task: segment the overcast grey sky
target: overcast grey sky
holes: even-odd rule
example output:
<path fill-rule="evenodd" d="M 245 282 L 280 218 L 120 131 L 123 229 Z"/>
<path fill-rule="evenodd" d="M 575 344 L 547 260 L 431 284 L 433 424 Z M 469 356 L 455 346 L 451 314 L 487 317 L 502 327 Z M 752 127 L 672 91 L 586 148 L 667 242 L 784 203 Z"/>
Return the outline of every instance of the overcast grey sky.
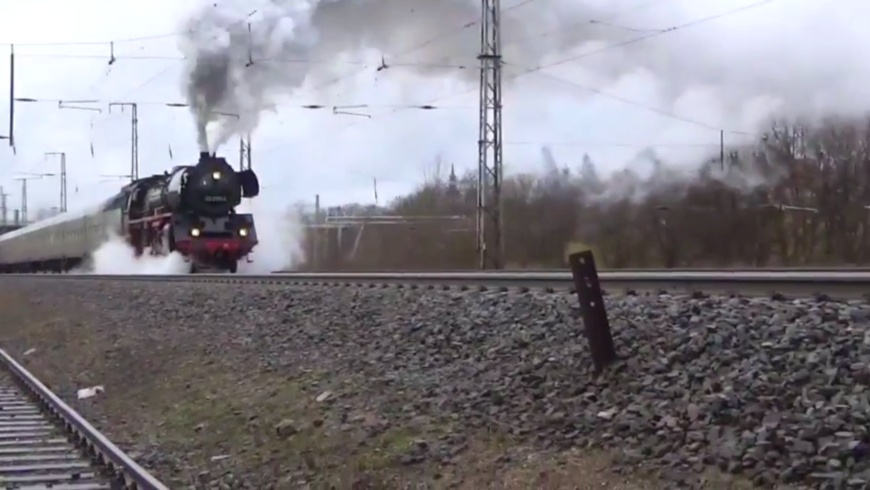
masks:
<path fill-rule="evenodd" d="M 694 1 L 686 0 L 504 0 L 506 79 L 540 66 L 549 66 L 505 83 L 505 160 L 510 172 L 541 168 L 541 147 L 548 144 L 559 161 L 576 165 L 586 151 L 605 169 L 619 169 L 644 147 L 653 147 L 668 159 L 687 165 L 717 151 L 720 127 L 732 142 L 759 129 L 758 123 L 778 110 L 800 115 L 855 114 L 870 109 L 870 48 L 865 22 L 870 16 L 870 2 L 855 0 Z M 381 201 L 412 190 L 439 154 L 462 171 L 477 165 L 477 8 L 473 0 L 322 0 L 294 0 L 293 20 L 265 37 L 285 36 L 288 44 L 307 19 L 315 28 L 303 53 L 310 57 L 257 60 L 275 72 L 293 71 L 305 80 L 299 89 L 286 85 L 274 112 L 263 116 L 253 135 L 254 165 L 265 188 L 260 201 L 275 209 L 321 194 L 325 204 L 372 200 L 372 177 L 378 178 Z M 262 15 L 282 15 L 266 1 L 4 0 L 0 18 L 0 58 L 7 56 L 9 42 L 16 45 L 16 95 L 42 101 L 16 104 L 17 157 L 0 145 L 0 180 L 17 208 L 20 183 L 11 180 L 22 172 L 56 172 L 57 160 L 45 160 L 43 152 L 67 152 L 71 209 L 111 196 L 122 182 L 100 182 L 100 175 L 129 173 L 130 112 L 108 111 L 109 102 L 139 102 L 140 174 L 145 175 L 195 161 L 198 152 L 193 115 L 165 103 L 185 103 L 185 63 L 177 34 L 200 9 L 219 9 L 222 16 L 251 22 L 255 33 L 265 22 Z M 49 178 L 30 182 L 30 208 L 57 205 L 58 180 Z M 8 63 L 0 62 L 0 134 L 6 133 Z M 97 99 L 102 113 L 58 108 L 58 100 Z M 307 104 L 366 107 L 340 110 L 370 115 L 365 117 L 301 108 Z M 239 141 L 235 138 L 218 150 L 236 163 Z M 655 33 L 703 19 L 699 24 L 663 33 Z M 438 109 L 425 111 L 411 107 L 431 103 Z M 382 55 L 390 68 L 377 71 Z M 113 40 L 115 61 L 109 66 Z"/>

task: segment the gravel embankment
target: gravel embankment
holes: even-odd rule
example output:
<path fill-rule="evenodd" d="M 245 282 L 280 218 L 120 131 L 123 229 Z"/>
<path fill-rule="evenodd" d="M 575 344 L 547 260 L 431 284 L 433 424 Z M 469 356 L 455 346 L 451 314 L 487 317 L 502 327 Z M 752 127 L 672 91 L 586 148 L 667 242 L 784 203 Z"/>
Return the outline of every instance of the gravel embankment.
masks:
<path fill-rule="evenodd" d="M 573 297 L 566 295 L 232 285 L 172 284 L 1 278 L 0 283 L 0 343 L 15 356 L 36 348 L 24 361 L 66 399 L 72 399 L 76 389 L 102 383 L 107 392 L 75 406 L 175 487 L 221 483 L 234 488 L 294 488 L 307 482 L 314 488 L 382 488 L 412 483 L 469 488 L 671 488 L 702 484 L 710 488 L 737 488 L 751 481 L 768 489 L 777 484 L 814 488 L 870 488 L 870 327 L 870 306 L 861 302 L 679 297 L 663 295 L 614 297 L 607 300 L 618 352 L 626 359 L 602 377 L 594 378 Z"/>

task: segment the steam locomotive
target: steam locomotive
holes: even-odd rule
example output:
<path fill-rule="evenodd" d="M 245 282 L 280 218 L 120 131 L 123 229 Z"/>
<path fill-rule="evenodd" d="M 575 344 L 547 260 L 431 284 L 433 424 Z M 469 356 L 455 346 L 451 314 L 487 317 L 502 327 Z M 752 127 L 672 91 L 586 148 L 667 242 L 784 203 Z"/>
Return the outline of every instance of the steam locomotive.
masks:
<path fill-rule="evenodd" d="M 174 167 L 171 171 L 137 180 L 124 187 L 121 192 L 95 209 L 76 213 L 66 213 L 0 236 L 0 272 L 33 272 L 48 271 L 61 272 L 77 267 L 88 260 L 110 234 L 123 235 L 138 255 L 164 255 L 177 251 L 189 262 L 191 272 L 211 270 L 237 272 L 240 260 L 246 260 L 258 242 L 253 215 L 235 213 L 243 198 L 253 198 L 259 195 L 259 181 L 253 170 L 235 171 L 225 159 L 209 153 L 200 153 L 199 160 L 195 165 Z"/>
<path fill-rule="evenodd" d="M 240 260 L 247 257 L 257 243 L 253 217 L 249 214 L 238 214 L 234 211 L 243 198 L 253 198 L 259 194 L 259 182 L 255 173 L 250 169 L 236 172 L 225 159 L 203 151 L 196 165 L 174 167 L 171 172 L 142 179 L 129 185 L 123 192 L 128 198 L 127 237 L 139 256 L 147 249 L 153 255 L 165 255 L 176 250 L 190 260 L 192 273 L 202 269 L 227 270 L 235 274 Z"/>

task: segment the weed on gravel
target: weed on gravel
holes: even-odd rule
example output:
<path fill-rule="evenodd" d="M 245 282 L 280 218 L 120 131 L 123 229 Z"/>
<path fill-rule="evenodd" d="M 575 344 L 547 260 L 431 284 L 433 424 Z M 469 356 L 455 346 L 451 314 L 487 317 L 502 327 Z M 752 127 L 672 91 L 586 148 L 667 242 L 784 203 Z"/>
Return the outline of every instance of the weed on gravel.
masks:
<path fill-rule="evenodd" d="M 487 424 L 449 408 L 451 399 L 406 381 L 436 382 L 446 388 L 466 380 L 442 372 L 451 357 L 450 340 L 433 336 L 430 341 L 447 342 L 447 349 L 426 364 L 407 358 L 384 343 L 425 342 L 412 334 L 405 340 L 395 326 L 378 333 L 383 323 L 420 324 L 405 312 L 399 298 L 374 296 L 363 301 L 326 289 L 315 291 L 174 284 L 0 279 L 0 345 L 21 358 L 27 367 L 172 488 L 322 489 L 441 488 L 480 489 L 584 489 L 601 488 L 635 490 L 666 488 L 654 479 L 623 468 L 621 476 L 612 471 L 612 457 L 597 449 L 561 449 L 512 432 L 508 426 Z M 103 384 L 107 391 L 91 399 L 75 400 L 77 388 Z M 462 362 L 462 345 L 456 344 L 454 362 Z M 430 301 L 423 295 L 412 302 L 426 306 Z"/>

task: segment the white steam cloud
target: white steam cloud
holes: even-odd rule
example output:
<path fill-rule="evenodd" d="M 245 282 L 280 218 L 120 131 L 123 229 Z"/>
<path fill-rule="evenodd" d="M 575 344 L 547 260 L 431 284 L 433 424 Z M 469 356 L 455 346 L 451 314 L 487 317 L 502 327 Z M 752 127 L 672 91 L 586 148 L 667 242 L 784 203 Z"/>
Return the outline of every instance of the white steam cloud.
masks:
<path fill-rule="evenodd" d="M 189 272 L 189 265 L 180 254 L 174 252 L 166 256 L 151 256 L 146 253 L 139 257 L 135 257 L 135 250 L 121 237 L 116 234 L 112 234 L 109 239 L 94 251 L 91 264 L 88 264 L 88 273 L 108 275 L 168 275 L 185 274 Z"/>
<path fill-rule="evenodd" d="M 237 210 L 241 213 L 253 213 L 259 242 L 250 256 L 251 262 L 243 260 L 239 263 L 239 273 L 248 274 L 264 274 L 284 270 L 290 270 L 302 262 L 304 258 L 302 247 L 303 227 L 297 215 L 293 212 L 277 213 L 256 210 L 256 205 L 246 200 Z M 89 262 L 72 271 L 73 274 L 128 275 L 171 275 L 186 274 L 190 272 L 190 265 L 181 254 L 174 252 L 166 256 L 150 256 L 146 248 L 145 254 L 139 257 L 135 257 L 135 251 L 123 237 L 113 233 L 108 239 L 95 250 Z"/>
<path fill-rule="evenodd" d="M 254 217 L 255 226 L 259 243 L 250 255 L 251 262 L 241 261 L 239 265 L 239 272 L 246 274 L 263 274 L 292 269 L 304 260 L 302 247 L 303 233 L 304 228 L 298 215 L 292 211 L 281 213 L 266 210 L 250 200 L 246 200 L 236 210 L 240 213 L 251 213 Z"/>

